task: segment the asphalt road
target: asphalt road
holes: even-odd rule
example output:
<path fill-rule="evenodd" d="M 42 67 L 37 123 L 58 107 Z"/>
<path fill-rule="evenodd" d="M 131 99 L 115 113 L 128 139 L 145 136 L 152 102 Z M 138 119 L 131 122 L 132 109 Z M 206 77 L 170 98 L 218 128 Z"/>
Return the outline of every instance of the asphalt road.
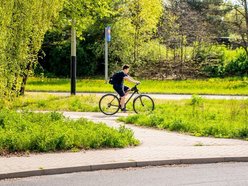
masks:
<path fill-rule="evenodd" d="M 0 181 L 1 186 L 48 186 L 60 186 L 64 185 L 73 186 L 155 186 L 190 185 L 213 186 L 231 185 L 240 186 L 248 185 L 248 163 L 228 163 L 222 164 L 189 165 L 174 166 L 162 167 L 151 167 L 132 169 L 123 169 L 103 171 L 87 172 L 68 174 L 57 175 L 37 177 L 33 177 L 21 179 L 4 180 Z"/>

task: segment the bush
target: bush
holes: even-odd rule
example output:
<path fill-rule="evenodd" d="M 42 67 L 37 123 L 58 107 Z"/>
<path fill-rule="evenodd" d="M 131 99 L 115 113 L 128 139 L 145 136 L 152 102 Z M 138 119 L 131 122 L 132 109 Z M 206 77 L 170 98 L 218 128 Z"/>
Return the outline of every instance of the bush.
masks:
<path fill-rule="evenodd" d="M 248 76 L 248 57 L 245 52 L 239 52 L 237 55 L 237 57 L 235 59 L 231 60 L 231 62 L 226 65 L 225 70 L 225 75 L 228 76 Z"/>
<path fill-rule="evenodd" d="M 35 70 L 35 75 L 38 76 L 42 73 L 47 77 L 70 77 L 70 58 L 71 46 L 70 41 L 66 38 L 64 38 L 63 34 L 55 32 L 48 32 L 45 36 L 44 42 L 42 48 L 43 53 L 40 53 L 39 63 Z M 90 48 L 92 40 L 88 41 L 82 41 L 77 43 L 77 76 L 81 77 L 88 76 L 92 76 L 96 74 L 98 66 L 98 61 L 93 53 L 94 49 Z"/>
<path fill-rule="evenodd" d="M 128 146 L 136 145 L 140 142 L 134 138 L 133 133 L 130 129 L 127 129 L 123 126 L 118 129 L 111 128 L 102 123 L 96 124 L 85 119 L 73 120 L 66 118 L 61 114 L 56 112 L 46 113 L 40 113 L 24 112 L 18 113 L 14 111 L 6 110 L 0 110 L 0 154 L 6 153 L 27 151 L 44 152 L 62 150 L 78 149 L 107 148 L 120 148 Z"/>
<path fill-rule="evenodd" d="M 226 47 L 222 46 L 218 46 L 212 45 L 211 46 L 203 47 L 199 48 L 196 52 L 196 53 L 194 57 L 198 64 L 199 63 L 201 66 L 201 70 L 205 76 L 210 77 L 222 77 L 224 72 L 224 59 L 225 55 Z"/>

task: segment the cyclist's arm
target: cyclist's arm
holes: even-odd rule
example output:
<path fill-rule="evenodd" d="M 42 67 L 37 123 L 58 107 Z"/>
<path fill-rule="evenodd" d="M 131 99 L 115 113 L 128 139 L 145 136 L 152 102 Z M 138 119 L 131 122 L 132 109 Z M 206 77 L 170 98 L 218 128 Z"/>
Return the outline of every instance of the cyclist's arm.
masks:
<path fill-rule="evenodd" d="M 131 77 L 130 76 L 126 76 L 125 78 L 124 76 L 124 79 L 130 81 L 128 82 L 136 83 L 140 83 L 140 82 L 135 80 Z"/>

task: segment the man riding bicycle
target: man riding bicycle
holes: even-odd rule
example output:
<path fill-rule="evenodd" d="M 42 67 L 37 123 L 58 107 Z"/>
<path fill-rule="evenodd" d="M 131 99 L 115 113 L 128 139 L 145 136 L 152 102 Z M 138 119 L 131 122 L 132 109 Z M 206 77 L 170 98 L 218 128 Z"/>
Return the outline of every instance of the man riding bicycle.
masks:
<path fill-rule="evenodd" d="M 124 80 L 129 80 L 127 81 L 132 82 L 136 84 L 139 84 L 140 82 L 135 80 L 131 77 L 128 75 L 129 71 L 129 65 L 124 65 L 122 68 L 122 70 L 118 72 L 113 75 L 111 80 L 113 85 L 113 89 L 120 95 L 120 103 L 122 112 L 126 112 L 127 111 L 125 107 L 125 99 L 128 93 L 129 90 L 130 92 L 130 88 L 126 86 L 124 86 Z"/>

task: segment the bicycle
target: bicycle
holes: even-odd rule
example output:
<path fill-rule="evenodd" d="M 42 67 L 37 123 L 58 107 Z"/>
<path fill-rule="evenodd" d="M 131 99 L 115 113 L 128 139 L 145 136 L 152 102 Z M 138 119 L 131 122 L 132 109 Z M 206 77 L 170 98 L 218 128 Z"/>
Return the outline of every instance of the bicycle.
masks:
<path fill-rule="evenodd" d="M 138 96 L 133 99 L 133 109 L 137 114 L 140 113 L 148 113 L 153 111 L 155 106 L 154 107 L 154 102 L 152 98 L 149 96 L 144 94 L 140 94 L 138 88 L 136 87 L 140 84 L 136 84 L 135 86 L 131 88 L 132 94 L 126 102 L 125 105 L 125 107 L 135 94 L 138 94 Z M 117 95 L 110 93 L 109 94 L 103 95 L 100 100 L 99 103 L 99 108 L 102 113 L 106 115 L 113 115 L 117 113 L 120 109 L 121 107 L 120 102 L 120 98 L 117 97 Z"/>

